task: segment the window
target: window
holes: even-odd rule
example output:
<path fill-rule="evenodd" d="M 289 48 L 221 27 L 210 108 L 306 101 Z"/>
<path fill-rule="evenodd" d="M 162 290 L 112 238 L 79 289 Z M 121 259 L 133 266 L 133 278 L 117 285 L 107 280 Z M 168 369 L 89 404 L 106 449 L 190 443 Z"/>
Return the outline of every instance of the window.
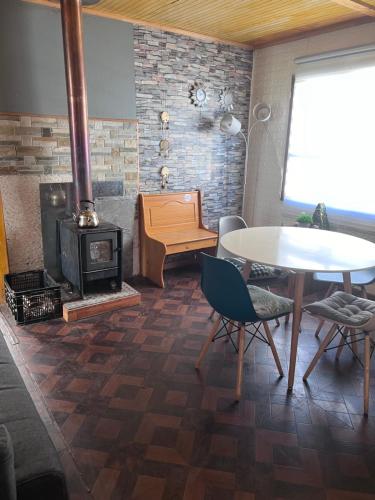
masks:
<path fill-rule="evenodd" d="M 328 207 L 354 213 L 375 215 L 375 52 L 360 56 L 340 57 L 335 59 L 301 64 L 301 69 L 296 72 L 294 87 L 288 152 L 285 172 L 283 200 L 304 204 L 315 205 L 319 202 L 324 202 Z"/>

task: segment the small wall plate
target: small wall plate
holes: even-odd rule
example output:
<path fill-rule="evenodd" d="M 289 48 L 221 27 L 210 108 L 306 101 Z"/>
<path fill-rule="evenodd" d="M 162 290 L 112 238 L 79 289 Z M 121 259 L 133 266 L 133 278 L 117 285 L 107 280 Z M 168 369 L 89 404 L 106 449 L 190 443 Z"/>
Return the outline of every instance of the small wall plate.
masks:
<path fill-rule="evenodd" d="M 231 91 L 228 87 L 223 88 L 225 89 L 220 90 L 219 97 L 219 102 L 222 109 L 228 112 L 233 110 L 233 95 Z"/>
<path fill-rule="evenodd" d="M 209 99 L 206 88 L 202 82 L 195 82 L 193 86 L 191 87 L 190 92 L 190 97 L 192 104 L 193 104 L 197 107 L 202 107 L 207 103 Z"/>

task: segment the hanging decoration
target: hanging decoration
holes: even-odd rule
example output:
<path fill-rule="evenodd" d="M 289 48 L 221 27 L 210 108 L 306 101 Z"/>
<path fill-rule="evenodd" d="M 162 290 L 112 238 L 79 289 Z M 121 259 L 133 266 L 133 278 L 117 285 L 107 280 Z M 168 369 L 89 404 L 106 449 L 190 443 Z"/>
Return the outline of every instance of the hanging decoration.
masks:
<path fill-rule="evenodd" d="M 170 115 L 166 109 L 166 90 L 163 91 L 162 103 L 164 110 L 160 113 L 161 131 L 161 138 L 159 144 L 159 155 L 163 160 L 163 164 L 169 157 L 169 152 L 170 148 L 169 135 Z M 164 164 L 160 169 L 159 173 L 161 178 L 161 188 L 166 190 L 169 179 L 169 168 Z"/>
<path fill-rule="evenodd" d="M 201 82 L 195 82 L 191 87 L 189 93 L 190 91 L 190 95 L 191 103 L 193 104 L 197 107 L 201 108 L 206 105 L 209 99 L 205 85 Z"/>
<path fill-rule="evenodd" d="M 166 188 L 169 181 L 169 169 L 167 166 L 163 166 L 160 171 L 161 181 L 161 185 L 162 189 L 164 189 Z"/>
<path fill-rule="evenodd" d="M 234 99 L 233 98 L 233 94 L 229 87 L 225 87 L 219 91 L 219 102 L 220 106 L 223 110 L 227 112 L 232 111 L 234 107 L 233 104 Z"/>

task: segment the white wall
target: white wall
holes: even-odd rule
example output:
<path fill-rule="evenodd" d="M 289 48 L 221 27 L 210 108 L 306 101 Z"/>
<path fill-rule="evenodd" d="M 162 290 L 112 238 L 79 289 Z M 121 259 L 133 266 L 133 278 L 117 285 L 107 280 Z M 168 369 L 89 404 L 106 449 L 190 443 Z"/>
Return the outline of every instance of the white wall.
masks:
<path fill-rule="evenodd" d="M 375 43 L 375 22 L 324 34 L 256 50 L 254 56 L 254 61 L 251 98 L 251 110 L 257 102 L 265 102 L 271 105 L 273 113 L 272 118 L 267 124 L 257 124 L 250 137 L 248 171 L 246 194 L 245 213 L 247 221 L 254 225 L 270 225 L 291 224 L 299 210 L 284 205 L 280 197 L 285 152 L 287 144 L 287 131 L 292 77 L 294 72 L 294 59 L 297 57 L 368 44 Z M 329 218 L 339 230 L 375 240 L 375 232 L 369 223 L 337 217 Z"/>

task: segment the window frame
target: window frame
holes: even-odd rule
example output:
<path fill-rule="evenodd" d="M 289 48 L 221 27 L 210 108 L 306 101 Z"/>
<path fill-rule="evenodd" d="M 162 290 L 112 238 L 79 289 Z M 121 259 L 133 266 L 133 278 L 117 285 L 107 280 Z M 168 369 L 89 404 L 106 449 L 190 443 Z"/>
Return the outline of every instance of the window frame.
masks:
<path fill-rule="evenodd" d="M 290 145 L 290 137 L 292 117 L 294 100 L 294 94 L 296 77 L 293 73 L 291 81 L 291 86 L 289 102 L 289 107 L 287 127 L 286 134 L 286 144 L 284 156 L 284 163 L 283 168 L 281 189 L 280 196 L 280 200 L 284 202 L 285 200 L 285 190 L 287 171 L 289 153 Z"/>

